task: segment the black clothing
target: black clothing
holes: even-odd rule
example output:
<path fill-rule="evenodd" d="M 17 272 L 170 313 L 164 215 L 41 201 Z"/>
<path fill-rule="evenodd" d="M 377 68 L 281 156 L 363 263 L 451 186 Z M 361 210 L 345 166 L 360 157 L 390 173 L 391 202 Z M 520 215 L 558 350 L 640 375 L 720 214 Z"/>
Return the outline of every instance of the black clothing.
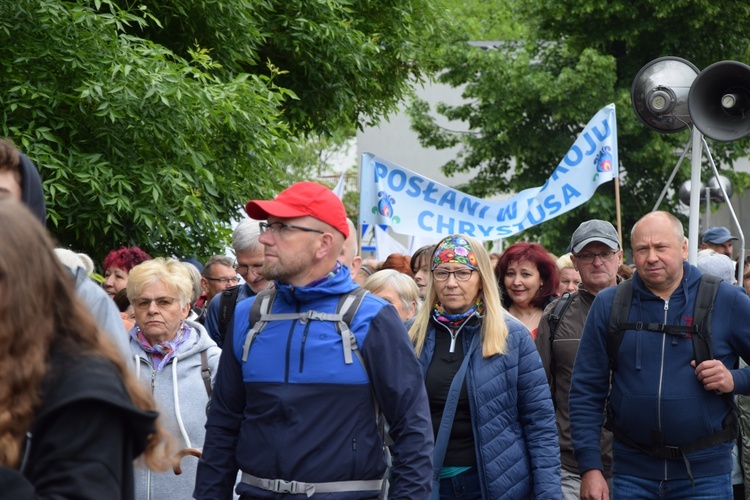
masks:
<path fill-rule="evenodd" d="M 21 184 L 22 202 L 41 222 L 44 225 L 46 221 L 46 207 L 41 179 L 36 167 L 25 154 L 21 153 L 19 155 L 22 180 Z"/>
<path fill-rule="evenodd" d="M 0 466 L 0 497 L 17 500 L 51 498 L 102 499 L 134 499 L 133 474 L 133 460 L 143 452 L 149 435 L 155 431 L 156 412 L 144 412 L 134 406 L 114 365 L 99 356 L 73 356 L 59 353 L 51 355 L 51 365 L 44 382 L 41 406 L 30 428 L 23 460 L 18 470 Z"/>
<path fill-rule="evenodd" d="M 436 331 L 435 353 L 426 374 L 425 383 L 429 400 L 434 434 L 436 439 L 449 390 L 452 382 L 463 361 L 464 356 L 461 332 L 457 335 L 454 352 L 450 354 L 451 337 L 444 325 L 438 325 Z M 467 388 L 465 380 L 460 391 L 454 420 L 444 461 L 442 466 L 470 466 L 476 464 L 476 455 Z"/>

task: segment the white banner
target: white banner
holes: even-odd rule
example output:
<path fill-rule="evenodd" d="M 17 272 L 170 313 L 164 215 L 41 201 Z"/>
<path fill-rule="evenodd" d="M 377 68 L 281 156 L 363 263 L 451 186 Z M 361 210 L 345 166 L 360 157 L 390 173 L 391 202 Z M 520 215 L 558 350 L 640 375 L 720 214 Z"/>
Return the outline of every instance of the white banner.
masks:
<path fill-rule="evenodd" d="M 618 174 L 617 135 L 614 103 L 599 111 L 590 121 L 543 186 L 525 190 L 508 200 L 501 202 L 488 201 L 464 193 L 436 182 L 370 153 L 363 153 L 360 180 L 360 225 L 388 224 L 395 233 L 434 238 L 459 233 L 468 235 L 481 240 L 493 240 L 511 236 L 575 208 L 591 198 L 599 185 L 614 179 Z"/>
<path fill-rule="evenodd" d="M 374 230 L 376 242 L 376 259 L 381 262 L 387 259 L 388 256 L 392 254 L 409 255 L 408 250 L 400 243 L 386 232 L 386 230 L 382 229 L 378 226 L 374 226 Z"/>
<path fill-rule="evenodd" d="M 345 173 L 342 173 L 340 178 L 337 184 L 332 190 L 337 196 L 339 199 L 343 200 L 344 193 L 345 189 Z"/>

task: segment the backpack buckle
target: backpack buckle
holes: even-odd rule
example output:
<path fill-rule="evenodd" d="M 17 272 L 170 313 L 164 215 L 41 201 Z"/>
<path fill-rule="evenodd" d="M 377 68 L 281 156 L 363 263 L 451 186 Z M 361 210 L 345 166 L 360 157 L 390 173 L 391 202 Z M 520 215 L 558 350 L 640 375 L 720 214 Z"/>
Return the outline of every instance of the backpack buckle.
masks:
<path fill-rule="evenodd" d="M 279 479 L 275 479 L 273 486 L 273 491 L 279 493 L 285 493 L 298 494 L 298 483 L 295 481 L 287 481 Z"/>

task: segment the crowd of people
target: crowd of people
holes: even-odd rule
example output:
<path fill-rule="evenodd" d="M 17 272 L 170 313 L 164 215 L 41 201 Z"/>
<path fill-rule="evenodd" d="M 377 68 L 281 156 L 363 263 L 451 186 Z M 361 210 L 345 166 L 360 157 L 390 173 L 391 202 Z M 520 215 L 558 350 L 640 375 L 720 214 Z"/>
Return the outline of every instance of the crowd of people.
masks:
<path fill-rule="evenodd" d="M 38 173 L 29 159 L 6 141 L 0 141 L 0 224 L 5 236 L 0 252 L 0 336 L 5 342 L 0 364 L 6 367 L 0 394 L 0 498 L 289 499 L 314 496 L 331 499 L 473 499 L 744 498 L 743 456 L 750 454 L 750 424 L 750 370 L 739 358 L 750 359 L 750 300 L 737 275 L 750 283 L 750 263 L 732 261 L 734 236 L 724 227 L 709 228 L 702 236 L 697 267 L 687 262 L 687 240 L 680 220 L 666 212 L 648 212 L 631 228 L 632 265 L 625 265 L 621 237 L 610 222 L 595 219 L 581 222 L 560 257 L 536 243 L 519 242 L 490 254 L 482 242 L 461 234 L 450 235 L 409 255 L 393 254 L 381 263 L 359 256 L 356 230 L 335 193 L 315 182 L 296 182 L 272 200 L 250 200 L 232 236 L 233 257 L 218 255 L 204 261 L 150 255 L 134 245 L 111 249 L 102 263 L 103 284 L 93 283 L 90 258 L 58 247 L 44 229 L 45 205 Z"/>

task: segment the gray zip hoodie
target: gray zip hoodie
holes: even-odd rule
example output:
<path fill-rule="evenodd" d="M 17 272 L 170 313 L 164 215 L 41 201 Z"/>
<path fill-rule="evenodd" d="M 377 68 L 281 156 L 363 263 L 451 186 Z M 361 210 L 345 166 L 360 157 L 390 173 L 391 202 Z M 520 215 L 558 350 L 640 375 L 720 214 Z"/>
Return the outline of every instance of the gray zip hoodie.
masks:
<path fill-rule="evenodd" d="M 130 349 L 135 362 L 136 374 L 146 387 L 150 388 L 156 400 L 162 423 L 172 436 L 175 451 L 185 448 L 202 449 L 205 435 L 206 410 L 209 399 L 201 372 L 201 352 L 206 351 L 212 386 L 217 372 L 221 350 L 209 336 L 203 326 L 187 319 L 184 323 L 191 327 L 191 334 L 178 348 L 176 353 L 161 371 L 156 371 L 148 353 L 144 351 L 138 342 L 131 338 Z M 181 460 L 182 475 L 176 475 L 171 470 L 160 473 L 137 467 L 135 473 L 135 499 L 141 500 L 188 499 L 192 496 L 198 459 L 190 455 Z"/>

